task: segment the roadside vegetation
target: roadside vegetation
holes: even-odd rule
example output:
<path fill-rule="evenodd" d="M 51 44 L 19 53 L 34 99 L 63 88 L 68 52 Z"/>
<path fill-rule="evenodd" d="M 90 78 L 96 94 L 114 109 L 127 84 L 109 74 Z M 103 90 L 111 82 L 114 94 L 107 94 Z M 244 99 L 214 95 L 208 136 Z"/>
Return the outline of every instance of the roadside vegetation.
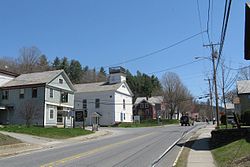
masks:
<path fill-rule="evenodd" d="M 250 138 L 246 139 L 241 139 L 228 144 L 223 145 L 223 143 L 221 143 L 212 150 L 212 153 L 214 158 L 216 162 L 219 167 L 243 167 L 250 166 Z"/>
<path fill-rule="evenodd" d="M 48 128 L 32 126 L 30 127 L 14 125 L 9 125 L 1 128 L 0 127 L 0 131 L 5 131 L 10 132 L 21 133 L 38 136 L 43 137 L 59 139 L 64 139 L 78 136 L 85 135 L 93 133 L 93 132 L 88 130 L 84 130 L 80 128 L 60 128 L 52 127 Z"/>
<path fill-rule="evenodd" d="M 11 137 L 7 135 L 1 134 L 0 132 L 0 146 L 7 145 L 15 144 L 20 143 L 21 143 L 21 141 Z"/>
<path fill-rule="evenodd" d="M 158 125 L 158 121 L 157 119 L 155 120 L 144 120 L 139 123 L 121 123 L 117 126 L 119 127 L 130 128 L 143 127 L 158 126 L 172 124 L 179 124 L 179 120 L 163 119 Z"/>
<path fill-rule="evenodd" d="M 180 154 L 175 165 L 175 167 L 186 167 L 187 165 L 189 153 L 193 144 L 200 134 L 195 134 L 195 132 L 192 132 L 193 135 L 192 136 L 188 141 L 180 145 L 182 148 L 183 146 L 183 149 Z"/>

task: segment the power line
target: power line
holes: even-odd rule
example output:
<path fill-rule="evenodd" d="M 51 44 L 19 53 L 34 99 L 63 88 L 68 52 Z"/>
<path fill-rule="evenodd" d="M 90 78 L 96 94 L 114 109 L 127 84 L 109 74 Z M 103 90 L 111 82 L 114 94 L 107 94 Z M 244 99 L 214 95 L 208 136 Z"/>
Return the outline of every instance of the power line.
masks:
<path fill-rule="evenodd" d="M 160 73 L 171 70 L 183 67 L 197 62 L 202 61 L 202 59 L 198 60 L 196 60 L 183 64 L 172 67 L 165 69 L 161 70 L 148 73 L 149 75 L 152 74 Z"/>
<path fill-rule="evenodd" d="M 209 43 L 211 43 L 211 41 L 209 33 L 209 29 L 210 15 L 210 11 L 211 1 L 209 0 L 208 8 L 207 17 L 207 32 Z"/>
<path fill-rule="evenodd" d="M 200 26 L 199 24 L 200 28 L 201 32 L 202 30 L 202 23 L 201 19 L 200 6 L 199 8 L 200 4 L 199 6 L 199 0 L 196 0 L 197 5 L 198 17 Z M 202 43 L 204 46 L 204 39 L 203 34 L 201 34 L 202 38 Z"/>
<path fill-rule="evenodd" d="M 217 70 L 219 62 L 220 61 L 223 48 L 226 34 L 227 27 L 230 13 L 231 6 L 232 0 L 230 0 L 228 6 L 227 4 L 228 0 L 226 0 L 225 5 L 225 7 L 223 21 L 221 35 L 220 46 L 219 50 L 218 59 L 216 67 L 216 71 Z M 226 8 L 227 6 L 227 10 L 226 12 Z"/>
<path fill-rule="evenodd" d="M 109 65 L 104 66 L 103 68 L 106 68 L 120 65 L 132 62 L 149 57 L 156 54 L 167 50 L 178 45 L 187 41 L 199 35 L 204 33 L 205 32 L 207 31 L 202 31 L 200 32 L 195 34 L 183 39 L 168 46 L 163 48 L 141 56 L 135 58 L 129 59 L 125 61 Z M 96 69 L 102 68 L 100 67 Z"/>

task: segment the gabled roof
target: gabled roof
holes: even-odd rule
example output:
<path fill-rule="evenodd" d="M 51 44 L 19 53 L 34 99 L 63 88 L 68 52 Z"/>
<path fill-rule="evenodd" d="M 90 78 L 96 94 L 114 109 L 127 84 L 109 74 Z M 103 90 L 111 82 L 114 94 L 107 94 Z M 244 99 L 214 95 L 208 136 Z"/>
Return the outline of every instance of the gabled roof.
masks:
<path fill-rule="evenodd" d="M 74 86 L 77 92 L 93 92 L 110 91 L 115 91 L 124 83 L 109 84 L 106 82 L 97 82 L 95 83 L 79 84 L 75 84 Z"/>
<path fill-rule="evenodd" d="M 65 77 L 66 81 L 69 85 L 72 90 L 74 90 L 74 86 L 73 85 L 69 79 L 64 71 L 65 70 L 53 70 L 55 71 L 50 71 L 38 72 L 32 73 L 22 74 L 19 76 L 8 82 L 2 86 L 3 88 L 10 87 L 24 86 L 31 85 L 46 84 L 50 83 L 53 80 L 58 76 L 61 74 Z"/>
<path fill-rule="evenodd" d="M 242 81 L 237 81 L 237 86 L 238 94 L 243 94 L 250 93 L 250 80 L 240 80 Z"/>
<path fill-rule="evenodd" d="M 161 104 L 163 101 L 163 96 L 154 96 L 147 99 L 146 97 L 138 97 L 135 102 L 134 104 L 136 105 L 142 102 L 143 101 L 145 101 L 153 105 L 157 104 Z"/>

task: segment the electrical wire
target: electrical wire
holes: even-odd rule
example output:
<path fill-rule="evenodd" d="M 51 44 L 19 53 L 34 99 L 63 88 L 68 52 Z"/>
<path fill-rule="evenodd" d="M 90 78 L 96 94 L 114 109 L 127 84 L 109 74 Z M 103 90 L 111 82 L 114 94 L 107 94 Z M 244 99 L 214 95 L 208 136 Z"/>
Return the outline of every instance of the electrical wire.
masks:
<path fill-rule="evenodd" d="M 203 34 L 204 32 L 208 32 L 206 31 L 202 31 L 200 32 L 185 38 L 168 46 L 161 49 L 159 49 L 150 53 L 146 54 L 145 55 L 130 59 L 117 63 L 109 65 L 103 66 L 103 68 L 107 68 L 120 65 L 125 64 L 136 61 L 142 59 L 146 58 L 159 53 L 167 50 L 176 46 L 189 40 L 194 38 L 199 35 Z M 102 68 L 100 67 L 96 69 Z"/>
<path fill-rule="evenodd" d="M 200 6 L 199 8 L 200 4 L 199 6 L 199 0 L 196 0 L 197 6 L 198 16 L 200 29 L 202 32 L 202 23 L 201 19 Z M 202 43 L 204 46 L 204 39 L 203 34 L 201 34 L 202 39 Z"/>
<path fill-rule="evenodd" d="M 208 8 L 207 17 L 207 32 L 209 43 L 211 43 L 210 34 L 209 33 L 209 29 L 210 15 L 210 11 L 211 1 L 209 0 Z"/>
<path fill-rule="evenodd" d="M 160 73 L 171 70 L 183 67 L 197 62 L 202 61 L 202 59 L 198 60 L 196 60 L 186 63 L 172 67 L 165 69 L 161 70 L 148 73 L 146 74 L 150 75 L 153 74 Z"/>
<path fill-rule="evenodd" d="M 220 46 L 219 50 L 217 63 L 216 66 L 216 72 L 221 58 L 223 48 L 226 34 L 227 27 L 228 25 L 228 21 L 229 19 L 231 6 L 232 0 L 230 0 L 228 6 L 227 3 L 227 1 L 228 0 L 226 0 L 225 5 L 226 8 L 226 4 L 228 7 L 227 8 L 226 15 L 224 10 L 223 24 L 224 23 L 222 26 L 221 38 L 220 42 Z"/>

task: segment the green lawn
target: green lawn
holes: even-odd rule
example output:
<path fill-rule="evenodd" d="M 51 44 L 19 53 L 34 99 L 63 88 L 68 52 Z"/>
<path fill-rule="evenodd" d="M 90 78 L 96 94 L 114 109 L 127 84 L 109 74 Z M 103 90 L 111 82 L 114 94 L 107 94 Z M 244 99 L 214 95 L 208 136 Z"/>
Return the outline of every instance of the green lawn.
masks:
<path fill-rule="evenodd" d="M 219 167 L 236 167 L 234 166 L 241 167 L 250 166 L 250 142 L 245 139 L 241 139 L 236 141 L 218 148 L 212 150 L 212 153 Z"/>
<path fill-rule="evenodd" d="M 0 146 L 5 145 L 7 145 L 20 143 L 22 142 L 18 140 L 9 136 L 5 135 L 4 135 L 0 133 Z"/>
<path fill-rule="evenodd" d="M 64 139 L 68 138 L 73 137 L 90 134 L 94 132 L 88 130 L 84 130 L 80 128 L 59 128 L 53 127 L 47 128 L 39 127 L 31 126 L 33 127 L 19 126 L 9 126 L 9 125 L 2 128 L 0 128 L 0 131 L 4 131 L 20 133 L 28 134 L 38 136 L 50 138 L 60 139 Z"/>
<path fill-rule="evenodd" d="M 124 128 L 129 127 L 146 127 L 155 126 L 159 126 L 159 125 L 157 120 L 144 120 L 139 123 L 122 123 L 117 126 L 120 127 L 126 127 Z M 160 125 L 176 124 L 180 123 L 179 122 L 179 120 L 173 120 L 167 119 L 163 119 Z"/>

